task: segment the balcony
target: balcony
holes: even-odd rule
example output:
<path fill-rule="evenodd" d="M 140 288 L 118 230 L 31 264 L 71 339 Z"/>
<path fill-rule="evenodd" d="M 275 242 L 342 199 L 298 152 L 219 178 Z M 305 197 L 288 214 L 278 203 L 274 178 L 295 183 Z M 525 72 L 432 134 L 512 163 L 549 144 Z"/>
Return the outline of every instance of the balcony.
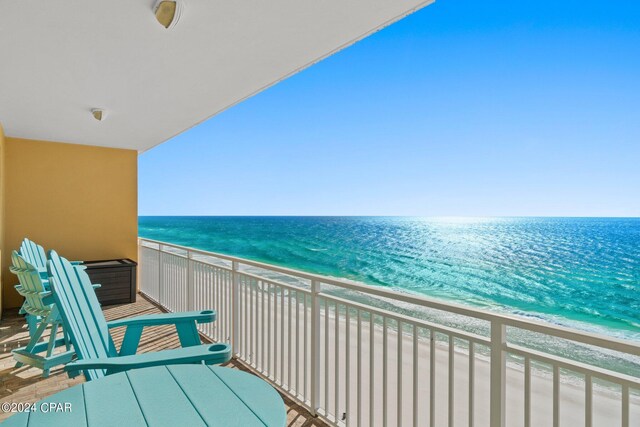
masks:
<path fill-rule="evenodd" d="M 140 289 L 142 296 L 137 303 L 108 307 L 103 311 L 109 320 L 166 310 L 175 311 L 215 308 L 220 315 L 214 324 L 202 324 L 200 332 L 207 340 L 233 343 L 235 357 L 230 366 L 257 374 L 275 386 L 286 401 L 289 426 L 329 425 L 338 426 L 536 426 L 583 425 L 632 426 L 640 416 L 640 344 L 474 309 L 242 259 L 145 239 L 139 239 Z M 32 402 L 83 381 L 81 377 L 70 379 L 58 368 L 45 380 L 37 369 L 15 368 L 10 350 L 23 344 L 28 336 L 23 319 L 14 310 L 3 321 L 1 331 L 0 401 Z M 154 327 L 142 337 L 141 352 L 180 347 L 171 327 Z M 114 337 L 118 346 L 123 334 L 116 330 Z"/>
<path fill-rule="evenodd" d="M 474 309 L 237 258 L 149 240 L 139 240 L 141 298 L 135 303 L 104 308 L 108 320 L 168 310 L 175 311 L 215 308 L 220 313 L 215 323 L 201 325 L 201 335 L 212 341 L 233 342 L 235 357 L 230 366 L 247 370 L 266 379 L 280 391 L 287 405 L 288 425 L 488 426 L 631 425 L 640 417 L 640 344 L 624 341 Z M 37 369 L 15 368 L 10 351 L 26 342 L 28 336 L 23 319 L 13 311 L 3 321 L 1 331 L 0 401 L 33 402 L 83 381 L 81 377 L 70 379 L 59 368 L 44 380 Z M 180 347 L 171 327 L 154 327 L 142 337 L 141 352 Z M 117 346 L 122 338 L 122 330 L 113 334 Z"/>

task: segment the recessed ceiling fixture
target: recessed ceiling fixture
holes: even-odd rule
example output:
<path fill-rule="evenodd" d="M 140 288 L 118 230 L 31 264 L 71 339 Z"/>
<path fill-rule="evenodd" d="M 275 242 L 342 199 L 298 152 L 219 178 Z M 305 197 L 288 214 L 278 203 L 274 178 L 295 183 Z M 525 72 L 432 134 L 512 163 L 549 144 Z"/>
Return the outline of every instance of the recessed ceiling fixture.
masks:
<path fill-rule="evenodd" d="M 106 118 L 106 114 L 104 110 L 100 108 L 94 108 L 90 110 L 93 116 L 96 120 L 101 121 L 105 119 Z"/>
<path fill-rule="evenodd" d="M 182 1 L 156 0 L 153 10 L 156 18 L 161 25 L 168 29 L 174 27 L 179 20 L 182 11 L 183 3 Z"/>

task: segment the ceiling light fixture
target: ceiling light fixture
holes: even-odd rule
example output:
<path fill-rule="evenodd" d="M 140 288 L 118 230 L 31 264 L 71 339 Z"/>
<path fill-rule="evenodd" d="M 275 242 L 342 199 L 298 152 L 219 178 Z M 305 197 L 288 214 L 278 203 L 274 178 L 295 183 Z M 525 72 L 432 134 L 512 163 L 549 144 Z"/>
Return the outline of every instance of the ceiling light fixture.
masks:
<path fill-rule="evenodd" d="M 106 113 L 103 109 L 97 108 L 91 109 L 91 111 L 94 118 L 99 121 L 103 121 L 106 117 Z"/>
<path fill-rule="evenodd" d="M 183 1 L 156 0 L 153 9 L 157 21 L 167 29 L 172 28 L 177 24 L 181 15 L 183 5 Z"/>

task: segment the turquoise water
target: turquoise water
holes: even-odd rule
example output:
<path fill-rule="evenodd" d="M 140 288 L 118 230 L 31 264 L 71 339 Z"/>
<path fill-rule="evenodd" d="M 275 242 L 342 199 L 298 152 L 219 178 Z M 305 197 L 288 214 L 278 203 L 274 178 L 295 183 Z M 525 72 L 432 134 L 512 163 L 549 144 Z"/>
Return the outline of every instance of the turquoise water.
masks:
<path fill-rule="evenodd" d="M 139 236 L 251 259 L 330 276 L 346 278 L 372 285 L 393 288 L 498 311 L 537 318 L 554 323 L 631 339 L 640 340 L 640 218 L 420 218 L 398 217 L 139 217 Z"/>

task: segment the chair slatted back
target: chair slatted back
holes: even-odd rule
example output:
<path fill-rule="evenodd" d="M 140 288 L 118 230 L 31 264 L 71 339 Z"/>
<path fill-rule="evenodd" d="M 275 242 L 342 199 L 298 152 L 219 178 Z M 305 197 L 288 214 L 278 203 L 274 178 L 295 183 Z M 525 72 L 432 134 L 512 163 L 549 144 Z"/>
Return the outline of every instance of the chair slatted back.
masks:
<path fill-rule="evenodd" d="M 41 271 L 46 271 L 46 265 L 47 261 L 46 254 L 43 247 L 39 245 L 27 238 L 25 238 L 22 243 L 20 249 L 20 255 L 28 262 L 33 265 Z"/>
<path fill-rule="evenodd" d="M 74 266 L 66 259 L 60 256 L 53 250 L 49 252 L 48 271 L 50 278 L 50 285 L 54 295 L 54 299 L 59 310 L 66 330 L 69 334 L 77 355 L 79 359 L 88 359 L 116 357 L 117 353 L 109 332 L 106 321 L 90 280 L 83 268 Z M 91 370 L 84 373 L 88 381 L 106 376 L 105 370 Z"/>
<path fill-rule="evenodd" d="M 47 314 L 51 311 L 51 307 L 42 303 L 42 293 L 48 291 L 45 287 L 45 283 L 42 278 L 37 267 L 31 263 L 26 261 L 24 257 L 14 250 L 11 254 L 12 264 L 10 271 L 18 276 L 19 284 L 16 288 L 20 295 L 26 298 L 23 308 L 27 313 L 38 316 L 43 316 Z"/>

